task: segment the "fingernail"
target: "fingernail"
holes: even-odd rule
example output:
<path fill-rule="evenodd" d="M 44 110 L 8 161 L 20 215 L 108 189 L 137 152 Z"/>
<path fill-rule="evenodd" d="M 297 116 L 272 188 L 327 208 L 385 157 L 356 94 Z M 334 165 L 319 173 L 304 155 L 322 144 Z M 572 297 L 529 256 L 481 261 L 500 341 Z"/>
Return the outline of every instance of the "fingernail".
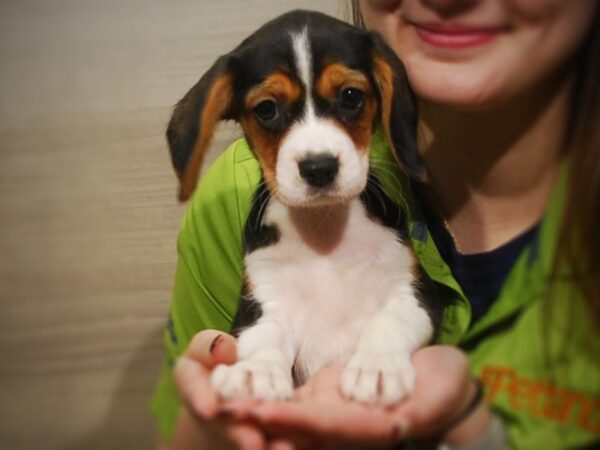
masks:
<path fill-rule="evenodd" d="M 217 346 L 221 341 L 224 335 L 220 334 L 216 336 L 211 343 L 209 350 L 211 354 L 213 354 Z"/>
<path fill-rule="evenodd" d="M 403 439 L 408 435 L 409 429 L 410 428 L 409 423 L 405 420 L 400 419 L 396 423 L 393 428 L 392 433 L 392 437 L 393 441 L 397 441 Z"/>

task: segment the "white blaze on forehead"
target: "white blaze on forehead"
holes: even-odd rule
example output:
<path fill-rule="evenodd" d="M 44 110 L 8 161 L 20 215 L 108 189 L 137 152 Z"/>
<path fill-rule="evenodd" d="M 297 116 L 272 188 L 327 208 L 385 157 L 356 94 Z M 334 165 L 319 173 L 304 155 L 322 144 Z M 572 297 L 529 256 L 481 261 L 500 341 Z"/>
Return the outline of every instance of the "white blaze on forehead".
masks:
<path fill-rule="evenodd" d="M 314 112 L 312 102 L 312 98 L 311 94 L 312 90 L 312 61 L 310 43 L 308 36 L 308 30 L 305 26 L 300 33 L 291 33 L 295 61 L 299 77 L 305 89 L 306 97 L 306 116 L 312 116 Z"/>

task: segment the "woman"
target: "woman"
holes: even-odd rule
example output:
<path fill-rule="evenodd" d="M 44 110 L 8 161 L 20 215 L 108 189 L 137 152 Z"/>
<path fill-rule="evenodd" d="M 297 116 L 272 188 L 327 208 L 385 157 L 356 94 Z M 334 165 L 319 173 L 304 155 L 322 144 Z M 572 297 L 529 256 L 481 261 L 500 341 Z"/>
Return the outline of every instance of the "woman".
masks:
<path fill-rule="evenodd" d="M 175 370 L 176 386 L 185 406 L 182 410 L 167 367 L 154 401 L 165 439 L 173 440 L 163 448 L 280 448 L 391 447 L 395 441 L 436 439 L 454 448 L 556 448 L 593 447 L 599 444 L 600 370 L 596 361 L 600 296 L 600 239 L 595 232 L 600 223 L 596 208 L 600 203 L 600 133 L 597 128 L 600 104 L 596 86 L 600 53 L 598 6 L 595 0 L 366 0 L 354 3 L 357 21 L 379 32 L 405 63 L 411 84 L 420 100 L 421 151 L 427 168 L 428 185 L 416 185 L 406 194 L 418 204 L 425 233 L 412 240 L 423 267 L 456 292 L 456 299 L 446 309 L 441 345 L 420 350 L 413 359 L 418 374 L 415 392 L 399 406 L 383 412 L 345 401 L 335 389 L 340 367 L 326 368 L 299 390 L 295 403 L 261 405 L 253 409 L 253 421 L 234 420 L 247 404 L 229 405 L 227 410 L 219 409 L 207 379 L 214 364 L 235 361 L 235 341 L 229 336 L 209 329 L 191 337 L 200 328 L 227 329 L 227 320 L 206 320 L 223 305 L 208 301 L 198 309 L 190 298 L 202 283 L 194 269 L 213 244 L 205 242 L 199 253 L 194 219 L 209 212 L 236 217 L 237 210 L 228 211 L 216 194 L 192 205 L 183 224 L 179 242 L 180 257 L 167 344 L 170 357 L 181 355 Z M 237 297 L 239 285 L 212 282 L 210 298 Z M 211 169 L 203 181 L 205 193 L 222 181 L 223 163 Z M 214 232 L 215 242 L 241 239 L 232 228 Z M 233 251 L 221 257 L 234 268 L 240 266 L 238 253 Z M 480 402 L 474 376 L 486 386 L 486 402 Z M 206 273 L 207 281 L 220 275 Z"/>

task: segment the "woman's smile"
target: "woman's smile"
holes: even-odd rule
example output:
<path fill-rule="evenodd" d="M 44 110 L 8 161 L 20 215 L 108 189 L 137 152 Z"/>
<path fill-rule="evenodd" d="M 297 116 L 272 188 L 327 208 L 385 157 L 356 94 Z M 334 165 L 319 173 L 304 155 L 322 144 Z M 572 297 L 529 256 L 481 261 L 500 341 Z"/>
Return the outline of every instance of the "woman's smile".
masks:
<path fill-rule="evenodd" d="M 492 42 L 508 29 L 503 26 L 486 26 L 468 25 L 457 23 L 435 22 L 426 22 L 422 23 L 412 22 L 407 22 L 413 26 L 416 34 L 423 43 L 436 48 L 445 49 L 465 49 L 473 47 L 478 47 Z"/>

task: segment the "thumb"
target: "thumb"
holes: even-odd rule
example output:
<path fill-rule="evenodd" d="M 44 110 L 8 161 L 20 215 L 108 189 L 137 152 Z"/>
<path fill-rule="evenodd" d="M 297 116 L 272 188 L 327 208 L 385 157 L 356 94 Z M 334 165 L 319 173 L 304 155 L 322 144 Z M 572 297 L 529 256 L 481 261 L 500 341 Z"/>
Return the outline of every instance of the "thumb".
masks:
<path fill-rule="evenodd" d="M 204 330 L 195 335 L 189 345 L 185 353 L 186 356 L 195 360 L 210 370 L 219 364 L 233 364 L 237 359 L 237 348 L 235 338 L 229 334 L 216 330 Z"/>
<path fill-rule="evenodd" d="M 212 418 L 216 412 L 218 403 L 218 398 L 210 382 L 210 373 L 213 367 L 219 364 L 233 364 L 236 359 L 236 341 L 231 335 L 215 330 L 205 330 L 195 335 L 182 356 L 178 359 L 174 369 L 174 378 L 181 397 L 184 402 L 194 414 L 204 418 Z"/>

